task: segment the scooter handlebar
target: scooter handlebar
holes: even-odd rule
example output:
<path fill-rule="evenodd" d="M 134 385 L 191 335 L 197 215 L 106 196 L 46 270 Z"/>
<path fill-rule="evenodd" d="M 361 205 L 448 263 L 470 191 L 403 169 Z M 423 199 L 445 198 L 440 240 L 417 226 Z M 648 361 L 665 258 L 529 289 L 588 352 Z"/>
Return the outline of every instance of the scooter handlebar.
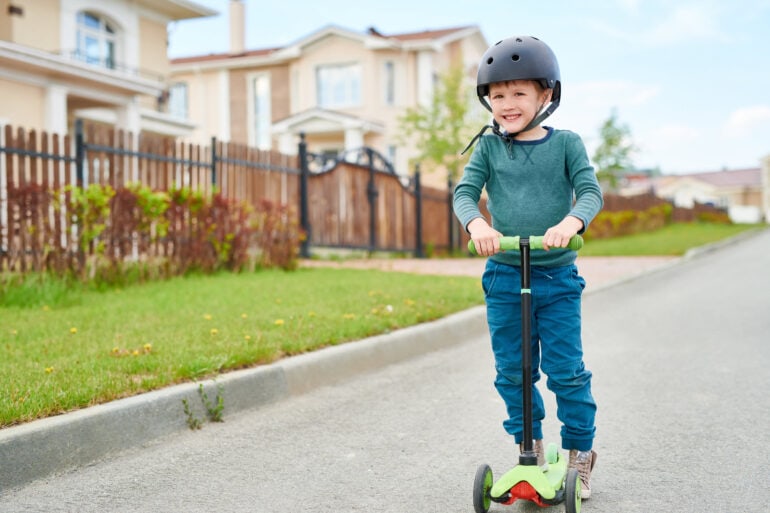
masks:
<path fill-rule="evenodd" d="M 519 250 L 521 238 L 520 236 L 504 236 L 500 238 L 500 250 Z M 583 247 L 584 241 L 580 235 L 575 235 L 570 240 L 568 245 L 565 249 L 577 251 Z M 543 236 L 528 236 L 530 249 L 543 249 Z M 468 249 L 473 255 L 477 255 L 476 249 L 473 240 L 468 241 Z"/>

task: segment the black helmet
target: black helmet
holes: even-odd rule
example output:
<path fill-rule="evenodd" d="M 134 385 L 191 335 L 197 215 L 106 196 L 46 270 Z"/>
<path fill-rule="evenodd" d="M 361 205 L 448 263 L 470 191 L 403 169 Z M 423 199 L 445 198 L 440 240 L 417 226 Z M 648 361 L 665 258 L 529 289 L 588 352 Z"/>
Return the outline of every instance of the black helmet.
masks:
<path fill-rule="evenodd" d="M 558 62 L 554 53 L 545 43 L 532 36 L 515 36 L 500 41 L 488 49 L 484 54 L 478 69 L 477 82 L 477 96 L 486 109 L 492 111 L 491 107 L 485 98 L 489 92 L 489 84 L 513 80 L 538 80 L 545 89 L 552 89 L 551 104 L 547 110 L 533 124 L 538 124 L 555 110 L 560 103 L 561 85 Z"/>

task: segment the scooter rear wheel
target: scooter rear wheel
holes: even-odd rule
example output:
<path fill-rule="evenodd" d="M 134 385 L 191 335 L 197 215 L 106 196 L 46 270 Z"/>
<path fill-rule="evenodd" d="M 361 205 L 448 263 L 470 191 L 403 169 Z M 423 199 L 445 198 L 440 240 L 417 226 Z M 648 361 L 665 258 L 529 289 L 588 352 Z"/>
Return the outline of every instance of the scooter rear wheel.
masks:
<path fill-rule="evenodd" d="M 581 482 L 578 470 L 575 468 L 570 468 L 567 472 L 565 480 L 565 507 L 566 513 L 580 513 L 581 507 Z"/>
<path fill-rule="evenodd" d="M 473 499 L 474 509 L 475 513 L 487 513 L 491 503 L 490 491 L 493 485 L 493 477 L 491 468 L 487 464 L 482 464 L 477 470 L 474 482 Z"/>

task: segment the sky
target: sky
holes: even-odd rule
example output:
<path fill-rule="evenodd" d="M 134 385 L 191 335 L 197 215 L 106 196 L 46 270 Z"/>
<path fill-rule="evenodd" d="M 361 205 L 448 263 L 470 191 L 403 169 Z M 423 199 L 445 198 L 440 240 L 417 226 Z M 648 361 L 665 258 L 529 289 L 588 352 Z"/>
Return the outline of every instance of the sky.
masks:
<path fill-rule="evenodd" d="M 362 33 L 373 25 L 384 35 L 472 25 L 478 26 L 489 44 L 514 35 L 534 35 L 548 44 L 559 58 L 563 93 L 560 107 L 544 124 L 580 133 L 591 156 L 600 141 L 600 127 L 614 113 L 619 124 L 627 127 L 636 150 L 631 159 L 637 168 L 657 168 L 666 175 L 759 167 L 761 159 L 770 154 L 770 0 L 552 0 L 548 1 L 526 0 L 453 0 L 429 1 L 399 0 L 245 0 L 246 17 L 246 50 L 286 46 L 330 24 Z M 169 25 L 169 57 L 177 57 L 227 52 L 229 44 L 228 24 L 229 0 L 193 0 L 198 4 L 220 11 L 220 16 L 174 22 Z"/>

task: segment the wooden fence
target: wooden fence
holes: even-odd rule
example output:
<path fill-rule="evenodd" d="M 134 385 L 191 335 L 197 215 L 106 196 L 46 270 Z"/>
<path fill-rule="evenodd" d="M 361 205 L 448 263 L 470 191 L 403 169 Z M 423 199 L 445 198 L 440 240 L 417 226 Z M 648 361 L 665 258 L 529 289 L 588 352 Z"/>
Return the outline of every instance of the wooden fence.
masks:
<path fill-rule="evenodd" d="M 365 147 L 353 158 L 349 155 L 332 162 L 307 152 L 303 136 L 296 156 L 258 150 L 241 145 L 213 140 L 209 146 L 195 145 L 142 133 L 138 136 L 123 131 L 77 121 L 74 138 L 4 126 L 0 145 L 0 270 L 25 270 L 52 245 L 70 246 L 66 212 L 57 214 L 52 205 L 41 202 L 41 191 L 63 191 L 69 185 L 85 187 L 91 184 L 110 185 L 115 191 L 134 183 L 165 191 L 184 187 L 207 194 L 218 190 L 225 198 L 256 205 L 265 199 L 294 208 L 308 236 L 302 252 L 307 257 L 314 246 L 405 252 L 423 256 L 425 248 L 446 252 L 468 240 L 456 240 L 449 232 L 458 229 L 450 211 L 451 191 L 420 187 L 419 172 L 411 177 L 397 175 L 381 155 Z"/>
<path fill-rule="evenodd" d="M 396 174 L 387 160 L 369 147 L 332 159 L 307 152 L 304 137 L 300 137 L 297 155 L 285 155 L 212 139 L 209 146 L 187 144 L 172 139 L 144 134 L 137 135 L 99 125 L 86 125 L 78 120 L 74 137 L 49 134 L 5 126 L 0 138 L 0 270 L 21 271 L 39 268 L 48 248 L 56 247 L 75 254 L 67 213 L 53 207 L 51 190 L 63 197 L 66 186 L 109 185 L 117 191 L 133 183 L 164 191 L 182 187 L 209 194 L 216 190 L 227 199 L 258 205 L 265 200 L 292 208 L 307 236 L 302 248 L 302 256 L 309 256 L 313 247 L 344 248 L 411 253 L 417 256 L 463 250 L 468 238 L 451 213 L 451 182 L 445 190 L 421 187 L 419 171 L 410 177 Z M 605 195 L 605 210 L 643 210 L 665 201 L 650 194 L 629 198 Z M 720 210 L 706 205 L 698 205 L 693 209 L 673 209 L 674 221 L 692 221 L 705 212 Z M 488 214 L 482 199 L 482 212 Z"/>

